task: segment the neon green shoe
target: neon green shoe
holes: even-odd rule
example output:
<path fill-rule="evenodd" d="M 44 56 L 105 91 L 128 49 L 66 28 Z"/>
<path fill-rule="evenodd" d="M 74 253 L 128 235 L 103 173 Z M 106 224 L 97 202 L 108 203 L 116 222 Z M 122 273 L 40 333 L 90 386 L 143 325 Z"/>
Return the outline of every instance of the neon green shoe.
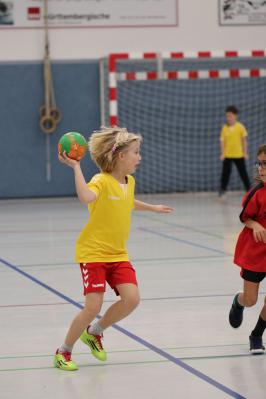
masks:
<path fill-rule="evenodd" d="M 106 361 L 107 357 L 107 355 L 104 349 L 102 344 L 102 340 L 103 336 L 101 335 L 93 335 L 88 333 L 89 326 L 86 330 L 84 330 L 80 337 L 81 341 L 90 347 L 92 355 L 96 358 L 101 361 Z"/>
<path fill-rule="evenodd" d="M 60 369 L 67 371 L 73 371 L 78 370 L 78 367 L 76 363 L 72 360 L 71 359 L 71 353 L 69 352 L 59 353 L 59 349 L 58 348 L 54 357 L 54 366 Z"/>

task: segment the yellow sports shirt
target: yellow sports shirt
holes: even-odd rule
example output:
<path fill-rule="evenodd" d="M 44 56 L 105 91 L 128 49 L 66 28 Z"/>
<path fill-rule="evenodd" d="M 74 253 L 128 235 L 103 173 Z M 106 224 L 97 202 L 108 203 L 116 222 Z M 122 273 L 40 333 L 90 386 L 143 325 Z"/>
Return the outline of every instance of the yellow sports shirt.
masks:
<path fill-rule="evenodd" d="M 126 247 L 126 243 L 129 234 L 131 219 L 131 213 L 134 206 L 134 195 L 135 181 L 133 177 L 128 174 L 127 179 L 126 191 L 124 190 L 116 179 L 108 173 L 99 173 L 93 177 L 88 186 L 97 196 L 96 200 L 88 205 L 90 216 L 88 223 L 81 232 L 76 244 L 76 263 L 104 262 L 129 261 Z"/>
<path fill-rule="evenodd" d="M 224 154 L 225 158 L 240 158 L 244 157 L 242 138 L 247 136 L 247 132 L 244 126 L 240 122 L 236 122 L 232 127 L 227 124 L 224 125 L 221 131 L 220 140 L 223 141 L 224 145 Z"/>

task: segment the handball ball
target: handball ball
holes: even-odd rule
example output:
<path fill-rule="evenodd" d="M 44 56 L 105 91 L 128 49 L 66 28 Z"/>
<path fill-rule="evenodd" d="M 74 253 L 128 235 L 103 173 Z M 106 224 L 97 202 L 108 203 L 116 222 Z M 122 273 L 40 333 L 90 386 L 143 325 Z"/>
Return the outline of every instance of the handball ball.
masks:
<path fill-rule="evenodd" d="M 75 160 L 81 160 L 85 155 L 88 149 L 88 144 L 84 136 L 77 132 L 68 132 L 61 137 L 58 144 L 58 152 L 61 156 L 62 155 L 64 151 L 68 157 Z"/>

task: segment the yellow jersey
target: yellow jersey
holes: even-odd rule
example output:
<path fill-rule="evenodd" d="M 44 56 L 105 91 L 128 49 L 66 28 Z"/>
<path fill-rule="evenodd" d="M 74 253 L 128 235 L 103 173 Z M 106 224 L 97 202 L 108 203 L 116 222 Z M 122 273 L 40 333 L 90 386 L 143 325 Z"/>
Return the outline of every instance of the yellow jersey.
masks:
<path fill-rule="evenodd" d="M 244 126 L 244 125 L 239 122 L 236 122 L 235 124 L 231 126 L 227 124 L 223 125 L 221 132 L 220 139 L 224 144 L 224 154 L 225 158 L 240 158 L 244 157 L 244 151 L 243 147 L 242 138 L 247 136 L 247 132 Z"/>
<path fill-rule="evenodd" d="M 77 240 L 76 247 L 76 263 L 106 262 L 129 261 L 126 246 L 126 242 L 129 235 L 131 220 L 131 214 L 134 207 L 134 197 L 135 181 L 133 176 L 127 175 L 127 183 L 124 188 L 113 176 L 108 173 L 100 173 L 95 175 L 87 185 L 97 196 L 96 200 L 88 205 L 90 217 L 88 222 L 81 232 Z"/>

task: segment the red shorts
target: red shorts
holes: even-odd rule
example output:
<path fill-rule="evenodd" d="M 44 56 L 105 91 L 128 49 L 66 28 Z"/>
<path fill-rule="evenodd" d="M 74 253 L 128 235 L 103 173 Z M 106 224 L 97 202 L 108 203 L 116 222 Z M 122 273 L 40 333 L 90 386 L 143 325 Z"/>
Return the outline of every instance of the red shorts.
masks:
<path fill-rule="evenodd" d="M 84 289 L 83 294 L 85 295 L 92 292 L 106 292 L 106 281 L 110 286 L 111 288 L 115 290 L 117 296 L 119 293 L 116 288 L 117 285 L 122 284 L 129 283 L 137 285 L 136 274 L 134 269 L 129 261 L 123 261 L 119 262 L 104 262 L 84 263 L 80 263 L 80 265 L 83 281 L 83 285 Z"/>

